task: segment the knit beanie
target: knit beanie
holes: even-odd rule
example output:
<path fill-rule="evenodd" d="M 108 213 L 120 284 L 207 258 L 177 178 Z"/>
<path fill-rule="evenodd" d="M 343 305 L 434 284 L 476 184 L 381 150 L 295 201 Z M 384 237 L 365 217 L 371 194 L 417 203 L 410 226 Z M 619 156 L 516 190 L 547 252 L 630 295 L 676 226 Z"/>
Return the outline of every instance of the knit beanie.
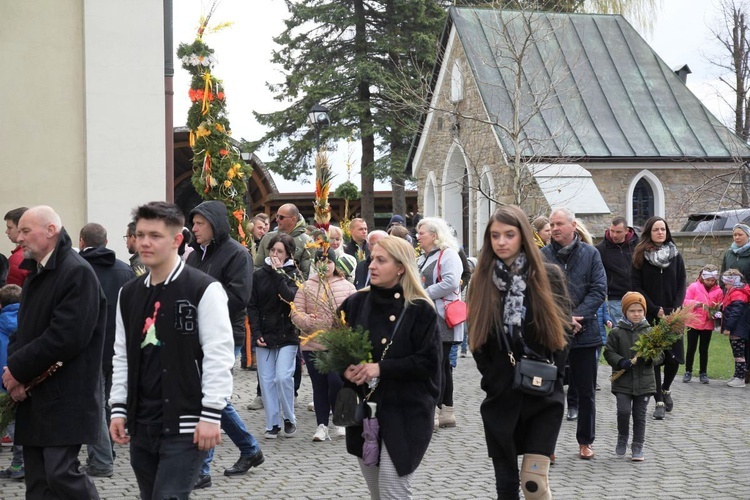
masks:
<path fill-rule="evenodd" d="M 622 313 L 625 314 L 630 306 L 634 304 L 640 304 L 643 308 L 645 313 L 647 306 L 646 301 L 643 295 L 637 292 L 630 291 L 623 296 L 621 300 L 622 309 Z"/>
<path fill-rule="evenodd" d="M 743 223 L 738 223 L 733 226 L 733 230 L 735 229 L 739 229 L 743 231 L 747 236 L 750 236 L 750 226 L 747 225 Z"/>
<path fill-rule="evenodd" d="M 340 271 L 348 278 L 354 271 L 357 265 L 357 261 L 355 257 L 348 254 L 343 254 L 337 259 L 336 264 L 336 268 Z"/>

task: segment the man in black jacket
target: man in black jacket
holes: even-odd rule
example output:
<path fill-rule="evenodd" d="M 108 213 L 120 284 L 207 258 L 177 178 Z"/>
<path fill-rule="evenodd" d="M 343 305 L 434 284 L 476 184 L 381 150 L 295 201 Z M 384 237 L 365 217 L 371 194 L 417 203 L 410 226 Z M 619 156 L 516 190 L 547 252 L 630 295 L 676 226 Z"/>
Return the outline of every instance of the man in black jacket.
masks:
<path fill-rule="evenodd" d="M 176 205 L 163 202 L 152 202 L 135 209 L 137 247 L 142 260 L 149 270 L 147 275 L 128 282 L 120 293 L 117 311 L 113 382 L 110 401 L 112 408 L 110 435 L 117 444 L 130 444 L 130 458 L 142 498 L 187 498 L 198 476 L 201 465 L 208 451 L 221 442 L 221 413 L 232 393 L 233 340 L 226 293 L 220 283 L 206 274 L 186 265 L 177 254 L 183 240 L 184 215 Z"/>
<path fill-rule="evenodd" d="M 607 278 L 607 293 L 608 311 L 615 325 L 619 319 L 623 319 L 621 304 L 622 296 L 631 290 L 631 282 L 630 271 L 632 267 L 632 255 L 639 239 L 633 228 L 628 226 L 625 217 L 618 216 L 612 219 L 610 228 L 605 232 L 604 238 L 596 247 L 600 254 Z"/>
<path fill-rule="evenodd" d="M 597 312 L 604 300 L 606 291 L 606 275 L 598 252 L 594 247 L 581 242 L 577 235 L 575 214 L 564 208 L 559 208 L 552 211 L 550 218 L 552 233 L 552 242 L 540 250 L 547 261 L 560 267 L 564 272 L 572 307 L 573 337 L 568 358 L 570 366 L 570 382 L 568 392 L 568 420 L 578 419 L 576 437 L 579 444 L 579 458 L 587 460 L 593 458 L 594 452 L 591 446 L 595 438 L 595 391 L 598 363 L 596 351 L 602 344 L 597 317 Z"/>
<path fill-rule="evenodd" d="M 232 323 L 236 358 L 245 342 L 245 322 L 246 310 L 252 290 L 253 264 L 249 252 L 238 242 L 231 238 L 226 205 L 219 201 L 205 201 L 190 212 L 188 223 L 194 233 L 193 252 L 188 256 L 187 264 L 200 270 L 218 280 L 223 286 L 229 298 L 229 316 Z M 251 467 L 258 466 L 265 461 L 257 441 L 249 431 L 229 401 L 221 414 L 221 427 L 240 450 L 240 457 L 232 467 L 223 471 L 226 476 L 245 474 Z M 214 451 L 210 450 L 203 464 L 195 488 L 211 487 L 210 466 Z"/>
<path fill-rule="evenodd" d="M 37 206 L 26 211 L 19 221 L 19 234 L 17 240 L 26 258 L 20 266 L 31 271 L 24 284 L 16 338 L 9 348 L 9 357 L 3 375 L 3 384 L 17 403 L 15 442 L 24 447 L 26 498 L 76 498 L 99 499 L 93 480 L 78 470 L 78 456 L 82 443 L 97 443 L 101 429 L 102 407 L 101 369 L 106 317 L 106 300 L 91 266 L 72 249 L 71 242 L 58 214 L 49 206 Z M 58 362 L 63 363 L 59 369 L 27 393 L 26 386 Z"/>
<path fill-rule="evenodd" d="M 105 247 L 108 243 L 106 230 L 102 225 L 95 223 L 89 223 L 82 228 L 79 234 L 79 255 L 91 265 L 99 281 L 107 301 L 107 315 L 106 330 L 102 361 L 104 405 L 105 411 L 102 416 L 102 433 L 99 443 L 88 446 L 87 465 L 80 468 L 90 476 L 105 477 L 111 477 L 113 473 L 113 461 L 114 455 L 111 441 L 108 430 L 109 426 L 110 412 L 108 404 L 112 382 L 112 359 L 114 352 L 116 306 L 119 292 L 122 286 L 131 279 L 135 278 L 135 274 L 129 265 L 117 259 L 114 251 Z"/>

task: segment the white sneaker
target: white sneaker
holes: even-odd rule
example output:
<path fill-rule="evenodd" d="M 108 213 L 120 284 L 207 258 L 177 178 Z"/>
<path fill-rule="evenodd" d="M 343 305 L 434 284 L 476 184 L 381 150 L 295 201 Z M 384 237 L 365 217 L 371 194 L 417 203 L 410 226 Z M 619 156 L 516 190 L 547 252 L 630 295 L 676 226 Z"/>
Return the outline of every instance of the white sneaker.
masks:
<path fill-rule="evenodd" d="M 251 403 L 248 404 L 247 409 L 250 410 L 259 410 L 264 408 L 262 397 L 258 396 L 256 396 Z"/>
<path fill-rule="evenodd" d="M 319 424 L 315 433 L 312 440 L 314 442 L 322 442 L 330 439 L 328 428 L 323 424 Z"/>
<path fill-rule="evenodd" d="M 313 410 L 314 412 L 314 402 L 310 402 L 307 406 L 307 410 L 312 412 Z"/>
<path fill-rule="evenodd" d="M 345 427 L 336 426 L 332 422 L 329 427 L 329 434 L 330 434 L 332 438 L 340 437 L 344 437 L 346 434 Z"/>
<path fill-rule="evenodd" d="M 727 382 L 728 387 L 738 388 L 742 388 L 746 387 L 746 384 L 744 380 L 739 378 L 734 378 Z"/>

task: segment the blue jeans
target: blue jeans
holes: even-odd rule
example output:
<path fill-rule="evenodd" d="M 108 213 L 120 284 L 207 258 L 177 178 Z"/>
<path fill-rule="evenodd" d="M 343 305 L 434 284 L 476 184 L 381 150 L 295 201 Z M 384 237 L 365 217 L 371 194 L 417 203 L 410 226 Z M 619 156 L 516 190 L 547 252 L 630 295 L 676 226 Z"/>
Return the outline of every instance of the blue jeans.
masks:
<path fill-rule="evenodd" d="M 161 426 L 149 426 L 138 424 L 130 443 L 131 464 L 137 480 L 142 500 L 188 499 L 199 472 L 201 464 L 208 452 L 199 450 L 193 442 L 193 433 L 173 435 L 162 435 Z"/>
<path fill-rule="evenodd" d="M 230 402 L 227 400 L 227 404 L 221 414 L 221 427 L 227 435 L 240 451 L 240 455 L 246 457 L 255 455 L 260 449 L 258 442 L 254 437 L 247 429 L 244 423 Z M 214 447 L 208 451 L 206 458 L 201 466 L 200 475 L 210 475 L 210 464 L 212 460 L 214 452 Z"/>
<path fill-rule="evenodd" d="M 285 418 L 296 424 L 294 409 L 294 375 L 298 351 L 298 345 L 289 345 L 278 348 L 272 348 L 256 347 L 257 363 L 257 372 L 260 383 L 266 418 L 266 429 L 271 430 L 275 425 L 283 429 L 283 422 L 281 418 L 281 410 Z"/>
<path fill-rule="evenodd" d="M 612 318 L 613 326 L 615 326 L 619 320 L 624 318 L 622 311 L 622 305 L 621 300 L 617 300 L 607 299 L 607 305 L 609 314 Z"/>
<path fill-rule="evenodd" d="M 98 443 L 87 445 L 88 462 L 93 468 L 103 471 L 109 471 L 113 470 L 114 453 L 109 431 L 109 406 L 108 401 L 112 383 L 111 376 L 103 376 L 102 390 L 103 402 L 101 429 L 101 435 Z"/>
<path fill-rule="evenodd" d="M 15 418 L 8 426 L 7 430 L 7 434 L 14 442 L 12 449 L 12 455 L 11 466 L 24 466 L 23 453 L 23 447 L 15 444 L 14 435 L 15 435 Z"/>

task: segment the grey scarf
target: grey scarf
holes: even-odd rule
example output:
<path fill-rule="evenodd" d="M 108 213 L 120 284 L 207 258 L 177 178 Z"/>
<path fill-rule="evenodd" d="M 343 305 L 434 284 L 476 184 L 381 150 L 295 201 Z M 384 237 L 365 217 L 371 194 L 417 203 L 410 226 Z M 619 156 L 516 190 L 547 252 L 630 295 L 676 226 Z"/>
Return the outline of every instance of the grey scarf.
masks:
<path fill-rule="evenodd" d="M 503 316 L 503 323 L 508 333 L 514 338 L 514 331 L 519 331 L 525 317 L 524 300 L 524 293 L 526 289 L 526 282 L 528 275 L 528 262 L 524 252 L 522 250 L 509 268 L 500 258 L 495 260 L 494 272 L 492 278 L 495 285 L 504 296 L 505 294 Z"/>
<path fill-rule="evenodd" d="M 673 242 L 668 242 L 652 250 L 644 251 L 644 259 L 656 267 L 663 269 L 666 269 L 674 258 L 679 252 Z"/>

